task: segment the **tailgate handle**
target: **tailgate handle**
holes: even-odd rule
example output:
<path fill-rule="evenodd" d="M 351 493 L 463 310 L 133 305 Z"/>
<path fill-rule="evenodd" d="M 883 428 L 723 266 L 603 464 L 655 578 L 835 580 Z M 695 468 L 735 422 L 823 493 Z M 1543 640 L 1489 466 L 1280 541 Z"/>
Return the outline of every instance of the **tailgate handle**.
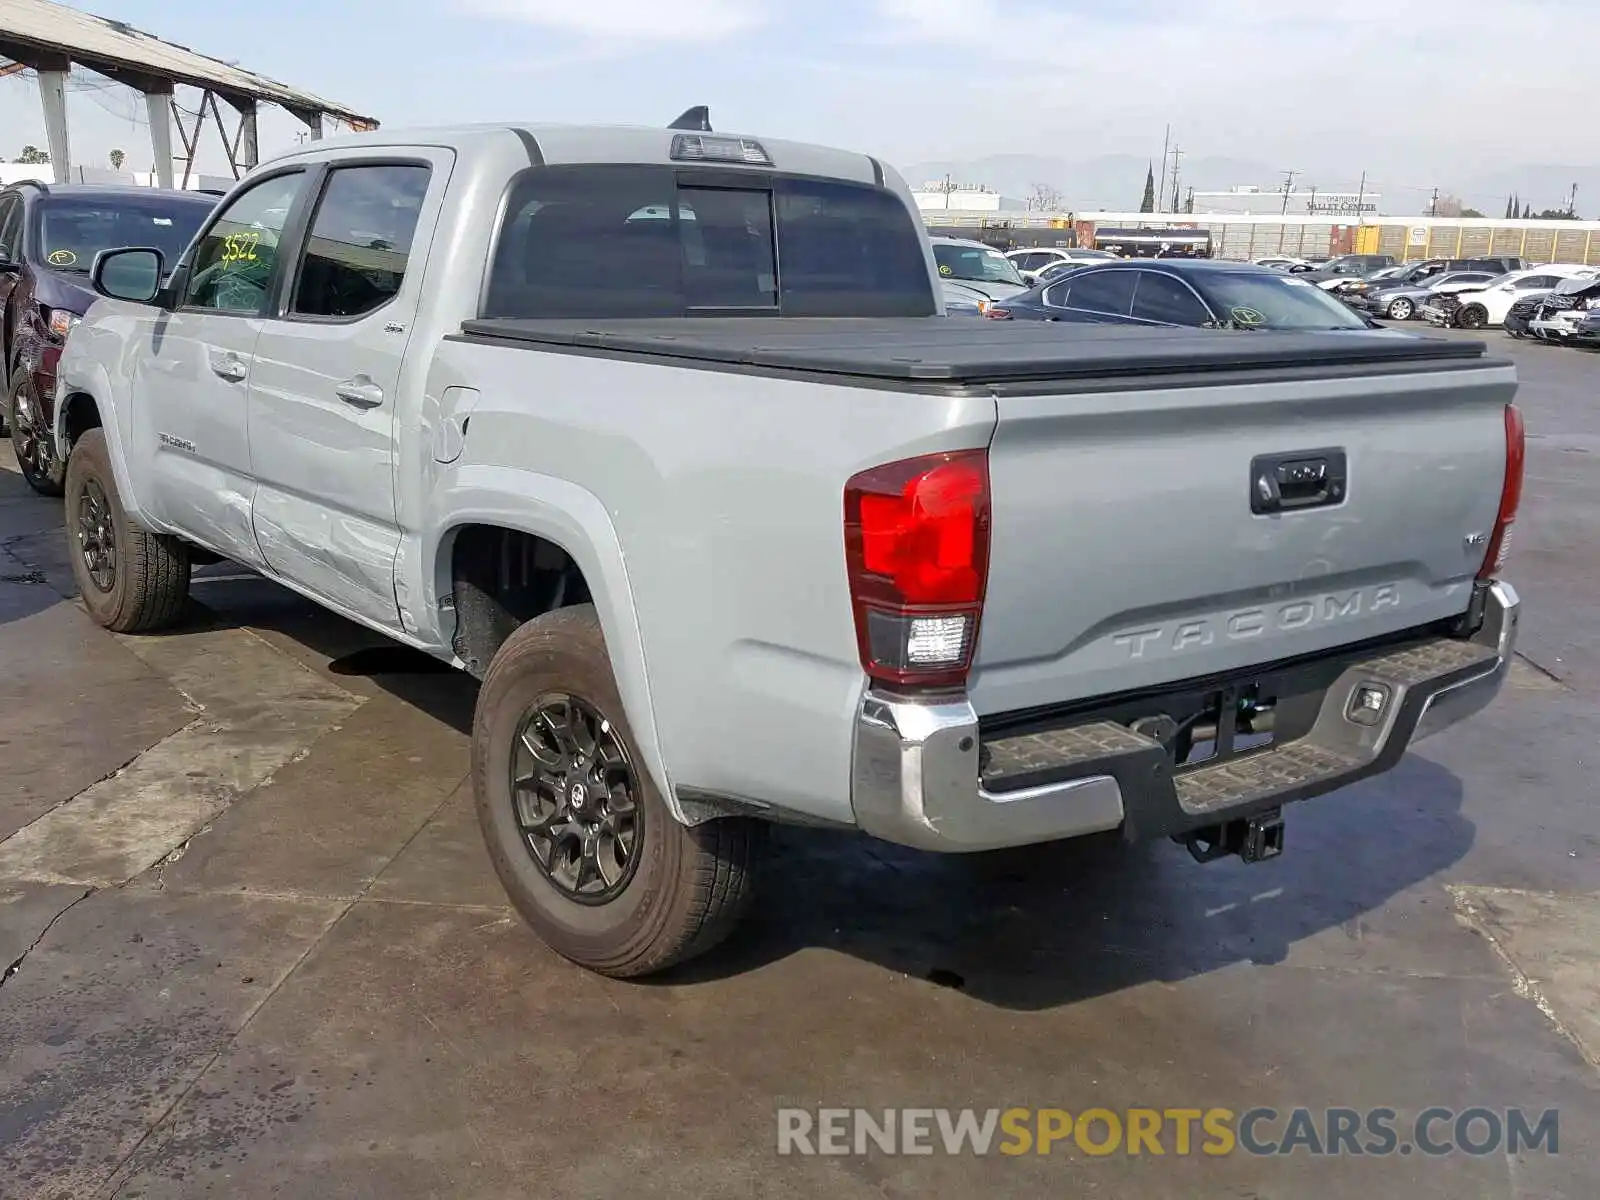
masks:
<path fill-rule="evenodd" d="M 1345 452 L 1339 449 L 1324 449 L 1258 456 L 1251 463 L 1250 492 L 1251 511 L 1259 515 L 1295 511 L 1338 504 L 1344 500 L 1347 490 L 1347 466 Z"/>

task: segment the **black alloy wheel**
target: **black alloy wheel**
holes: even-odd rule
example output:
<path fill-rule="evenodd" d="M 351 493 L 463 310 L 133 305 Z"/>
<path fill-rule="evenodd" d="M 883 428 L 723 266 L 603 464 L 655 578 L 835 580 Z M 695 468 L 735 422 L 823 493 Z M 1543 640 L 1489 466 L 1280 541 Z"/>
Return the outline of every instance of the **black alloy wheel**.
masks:
<path fill-rule="evenodd" d="M 7 421 L 11 429 L 12 448 L 24 479 L 35 492 L 49 496 L 61 496 L 64 471 L 54 452 L 52 435 L 46 425 L 32 381 L 27 372 L 19 371 L 13 380 L 6 409 Z"/>
<path fill-rule="evenodd" d="M 98 479 L 86 479 L 78 500 L 76 527 L 78 548 L 88 578 L 103 594 L 112 592 L 116 584 L 117 554 L 115 523 L 110 503 Z"/>
<path fill-rule="evenodd" d="M 528 853 L 545 877 L 567 898 L 585 905 L 602 905 L 616 898 L 629 884 L 638 865 L 645 815 L 634 765 L 614 726 L 593 704 L 565 692 L 541 695 L 521 719 L 511 748 L 510 777 L 514 815 Z"/>

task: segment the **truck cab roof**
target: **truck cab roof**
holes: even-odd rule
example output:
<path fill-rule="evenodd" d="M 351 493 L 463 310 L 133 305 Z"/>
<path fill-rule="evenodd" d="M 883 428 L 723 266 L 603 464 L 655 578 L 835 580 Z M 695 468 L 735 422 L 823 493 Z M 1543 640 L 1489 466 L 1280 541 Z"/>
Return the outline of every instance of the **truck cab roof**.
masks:
<path fill-rule="evenodd" d="M 882 184 L 890 177 L 902 188 L 898 174 L 871 156 L 808 143 L 722 131 L 709 133 L 644 126 L 575 125 L 532 122 L 504 122 L 388 129 L 324 139 L 307 144 L 271 161 L 277 164 L 299 158 L 319 158 L 360 148 L 443 147 L 467 156 L 484 150 L 490 145 L 516 139 L 536 164 L 549 165 L 612 163 L 668 165 L 688 162 L 737 170 L 758 169 Z M 751 143 L 764 151 L 771 164 L 755 161 L 721 161 L 706 157 L 673 156 L 679 138 Z"/>

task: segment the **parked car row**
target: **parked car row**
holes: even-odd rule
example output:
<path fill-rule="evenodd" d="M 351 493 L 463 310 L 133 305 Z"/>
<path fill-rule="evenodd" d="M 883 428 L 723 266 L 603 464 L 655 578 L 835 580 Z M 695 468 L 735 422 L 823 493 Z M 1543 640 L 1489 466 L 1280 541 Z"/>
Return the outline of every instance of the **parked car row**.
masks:
<path fill-rule="evenodd" d="M 981 314 L 987 319 L 1105 323 L 1245 330 L 1332 331 L 1374 329 L 1377 323 L 1361 316 L 1311 284 L 1283 272 L 1248 264 L 1202 259 L 1118 260 L 1081 267 L 1064 276 L 1044 280 L 1033 288 L 987 305 Z"/>
<path fill-rule="evenodd" d="M 26 483 L 43 494 L 60 495 L 65 467 L 50 432 L 55 406 L 57 365 L 68 334 L 96 299 L 89 281 L 91 268 L 100 251 L 129 245 L 159 248 L 168 262 L 176 261 L 217 203 L 217 193 L 109 185 L 53 185 L 30 180 L 0 190 L 0 360 L 4 365 L 5 394 L 0 411 L 0 433 L 10 430 L 13 452 Z"/>
<path fill-rule="evenodd" d="M 1479 328 L 1504 324 L 1513 305 L 1523 299 L 1539 300 L 1571 284 L 1580 287 L 1593 280 L 1597 272 L 1594 268 L 1572 265 L 1553 264 L 1549 266 L 1509 273 L 1480 286 L 1456 290 L 1453 294 L 1433 297 L 1423 308 L 1421 315 L 1432 324 L 1444 327 Z"/>
<path fill-rule="evenodd" d="M 1591 348 L 1600 347 L 1600 272 L 1592 271 L 1585 276 L 1564 278 L 1551 290 L 1521 299 L 1509 309 L 1504 323 L 1507 333 L 1516 338 L 1532 337 L 1541 340 Z"/>

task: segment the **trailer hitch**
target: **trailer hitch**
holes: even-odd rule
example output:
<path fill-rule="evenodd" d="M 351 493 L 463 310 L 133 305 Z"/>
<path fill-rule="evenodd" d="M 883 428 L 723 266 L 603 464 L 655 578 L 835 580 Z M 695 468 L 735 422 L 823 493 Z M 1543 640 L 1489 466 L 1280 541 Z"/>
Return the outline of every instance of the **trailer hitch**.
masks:
<path fill-rule="evenodd" d="M 1222 858 L 1236 855 L 1248 863 L 1262 862 L 1280 856 L 1284 846 L 1284 824 L 1281 808 L 1275 808 L 1252 817 L 1201 828 L 1179 838 L 1197 862 L 1206 863 Z"/>

